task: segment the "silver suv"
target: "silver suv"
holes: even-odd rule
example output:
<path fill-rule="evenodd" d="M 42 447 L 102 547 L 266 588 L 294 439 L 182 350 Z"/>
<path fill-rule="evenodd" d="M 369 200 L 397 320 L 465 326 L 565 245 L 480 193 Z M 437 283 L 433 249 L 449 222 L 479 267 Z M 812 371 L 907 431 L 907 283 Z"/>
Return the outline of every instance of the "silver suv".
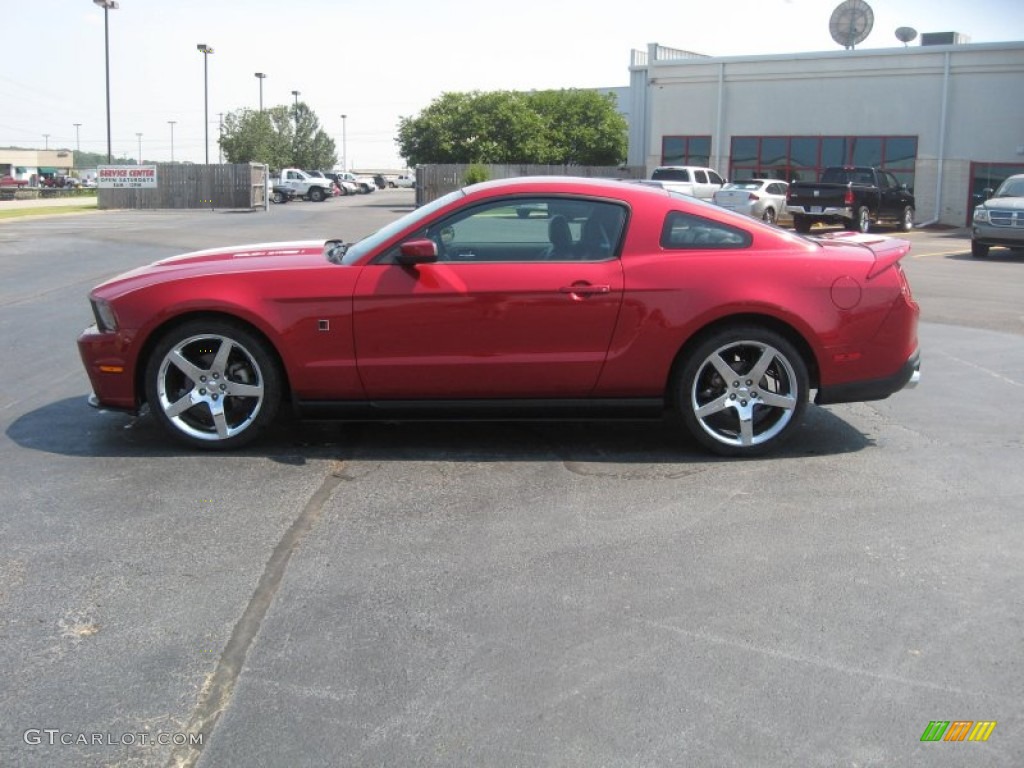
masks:
<path fill-rule="evenodd" d="M 972 226 L 972 256 L 976 258 L 985 258 L 991 246 L 1000 246 L 1024 250 L 1024 173 L 1008 177 L 998 188 L 992 196 L 974 210 Z"/>

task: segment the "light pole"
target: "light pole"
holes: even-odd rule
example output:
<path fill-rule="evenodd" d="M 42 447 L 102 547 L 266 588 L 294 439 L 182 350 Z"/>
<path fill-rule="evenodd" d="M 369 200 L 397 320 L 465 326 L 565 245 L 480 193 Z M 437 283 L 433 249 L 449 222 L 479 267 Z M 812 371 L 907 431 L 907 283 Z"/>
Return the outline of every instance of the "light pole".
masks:
<path fill-rule="evenodd" d="M 112 163 L 111 140 L 110 81 L 109 50 L 109 33 L 108 12 L 112 9 L 116 10 L 120 7 L 116 0 L 93 0 L 94 4 L 104 9 L 105 45 L 106 91 L 107 133 L 107 164 Z"/>
<path fill-rule="evenodd" d="M 48 150 L 48 139 L 50 134 L 44 134 L 43 133 L 45 142 L 44 149 Z"/>
<path fill-rule="evenodd" d="M 259 110 L 261 114 L 263 111 L 263 80 L 268 76 L 264 73 L 260 72 L 256 72 L 255 76 L 259 81 Z"/>
<path fill-rule="evenodd" d="M 170 126 L 171 148 L 171 163 L 175 162 L 174 161 L 174 126 L 177 122 L 173 120 L 167 121 Z"/>
<path fill-rule="evenodd" d="M 141 132 L 137 132 L 136 135 L 138 139 L 138 164 L 142 166 L 142 158 L 141 139 L 143 134 Z"/>
<path fill-rule="evenodd" d="M 296 131 L 298 127 L 298 96 L 300 95 L 300 91 L 296 90 L 291 91 L 294 98 L 294 104 Z"/>
<path fill-rule="evenodd" d="M 342 113 L 341 117 L 343 122 L 343 147 L 342 168 L 344 172 L 347 172 L 347 138 L 346 125 L 347 115 Z"/>
<path fill-rule="evenodd" d="M 197 44 L 197 50 L 204 55 L 204 135 L 205 163 L 209 165 L 208 132 L 209 123 L 208 116 L 208 55 L 214 53 L 213 48 L 205 44 Z"/>
<path fill-rule="evenodd" d="M 80 131 L 81 123 L 72 123 L 76 129 L 76 152 L 80 152 Z"/>

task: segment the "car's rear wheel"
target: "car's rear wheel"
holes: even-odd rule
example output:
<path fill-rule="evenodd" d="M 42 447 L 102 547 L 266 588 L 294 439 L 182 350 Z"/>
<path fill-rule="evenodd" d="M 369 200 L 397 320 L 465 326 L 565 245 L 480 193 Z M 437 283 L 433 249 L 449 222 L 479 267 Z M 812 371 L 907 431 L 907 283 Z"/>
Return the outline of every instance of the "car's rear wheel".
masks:
<path fill-rule="evenodd" d="M 313 202 L 320 202 L 324 200 L 325 196 L 323 190 L 319 187 L 314 187 L 309 190 L 308 195 L 309 199 Z"/>
<path fill-rule="evenodd" d="M 190 446 L 211 450 L 236 448 L 256 438 L 274 420 L 282 394 L 282 378 L 277 361 L 265 341 L 252 331 L 239 324 L 222 320 L 194 320 L 168 331 L 157 343 L 149 359 L 145 373 L 145 390 L 150 409 L 158 424 L 175 439 Z"/>
<path fill-rule="evenodd" d="M 793 228 L 799 233 L 806 234 L 810 232 L 813 223 L 811 219 L 804 215 L 798 214 L 793 214 Z"/>
<path fill-rule="evenodd" d="M 273 194 L 273 202 L 278 203 L 276 204 L 281 204 L 286 202 L 286 197 L 283 193 L 279 191 L 275 191 Z"/>
<path fill-rule="evenodd" d="M 971 253 L 973 258 L 986 258 L 989 253 L 990 246 L 980 243 L 976 241 L 972 241 L 971 246 Z"/>
<path fill-rule="evenodd" d="M 808 401 L 809 380 L 806 363 L 791 342 L 776 332 L 754 326 L 734 326 L 714 332 L 693 349 L 674 377 L 673 392 L 676 407 L 686 429 L 701 445 L 718 454 L 728 456 L 756 456 L 774 450 L 788 438 L 800 422 Z"/>
<path fill-rule="evenodd" d="M 861 233 L 868 233 L 870 229 L 870 212 L 866 206 L 859 207 L 853 220 L 851 229 Z"/>
<path fill-rule="evenodd" d="M 762 219 L 765 223 L 772 224 L 776 224 L 776 214 L 773 208 L 766 208 L 762 215 Z"/>

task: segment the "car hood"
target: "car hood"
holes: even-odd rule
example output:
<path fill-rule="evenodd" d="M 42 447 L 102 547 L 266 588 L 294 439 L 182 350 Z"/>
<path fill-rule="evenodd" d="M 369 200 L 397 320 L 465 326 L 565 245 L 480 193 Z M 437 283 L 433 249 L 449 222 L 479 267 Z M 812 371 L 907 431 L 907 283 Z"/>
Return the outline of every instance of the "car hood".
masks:
<path fill-rule="evenodd" d="M 325 240 L 265 243 L 217 248 L 187 253 L 161 260 L 118 276 L 97 286 L 95 292 L 108 297 L 128 292 L 147 285 L 185 278 L 216 274 L 236 274 L 309 267 L 319 267 L 326 264 L 324 254 Z"/>
<path fill-rule="evenodd" d="M 1024 210 L 1024 197 L 994 197 L 985 201 L 982 205 L 986 208 L 990 209 L 1017 210 Z"/>

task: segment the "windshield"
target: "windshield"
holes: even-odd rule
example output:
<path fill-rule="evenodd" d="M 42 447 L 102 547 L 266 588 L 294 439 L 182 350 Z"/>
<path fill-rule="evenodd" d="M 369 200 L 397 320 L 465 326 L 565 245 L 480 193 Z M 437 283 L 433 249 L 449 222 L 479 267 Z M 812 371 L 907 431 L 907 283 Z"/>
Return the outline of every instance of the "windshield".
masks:
<path fill-rule="evenodd" d="M 350 265 L 358 261 L 405 229 L 413 228 L 416 223 L 430 217 L 437 211 L 464 196 L 464 192 L 460 189 L 441 197 L 403 216 L 370 235 L 349 246 L 340 263 Z"/>
<path fill-rule="evenodd" d="M 1024 197 L 1024 177 L 1011 177 L 1003 182 L 998 189 L 994 196 L 999 198 L 1006 197 Z"/>

